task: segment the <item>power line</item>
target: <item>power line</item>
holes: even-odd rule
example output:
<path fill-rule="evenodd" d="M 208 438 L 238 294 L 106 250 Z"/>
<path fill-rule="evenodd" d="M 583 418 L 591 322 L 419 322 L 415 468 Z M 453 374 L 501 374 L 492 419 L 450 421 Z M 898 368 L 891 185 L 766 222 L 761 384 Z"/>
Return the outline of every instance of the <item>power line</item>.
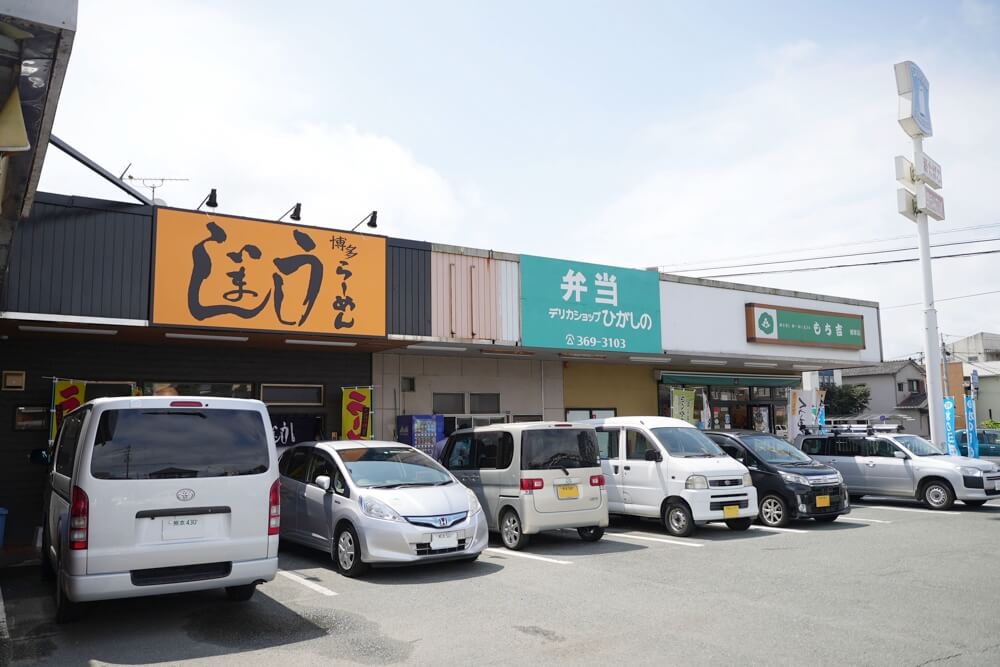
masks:
<path fill-rule="evenodd" d="M 768 261 L 743 264 L 716 266 L 697 269 L 689 269 L 684 272 L 708 270 L 719 270 L 791 263 L 866 256 L 898 252 L 918 250 L 917 246 L 903 248 L 867 251 L 861 252 L 793 259 Z M 977 243 L 1000 241 L 1000 237 L 935 244 L 930 245 L 931 248 L 965 245 Z"/>
<path fill-rule="evenodd" d="M 919 258 L 906 258 L 891 260 L 882 260 L 873 262 L 857 263 L 787 269 L 782 269 L 726 274 L 717 274 L 699 277 L 703 278 L 725 278 L 747 276 L 777 274 L 816 271 L 845 268 L 885 265 L 907 263 L 919 261 Z M 1000 253 L 1000 249 L 992 250 L 978 251 L 935 256 L 931 260 L 957 258 Z"/>
<path fill-rule="evenodd" d="M 936 299 L 935 302 L 940 302 L 956 300 L 1000 293 L 1000 290 L 989 291 L 976 293 Z M 884 310 L 893 309 L 923 305 L 923 302 L 913 302 L 915 303 L 901 304 L 897 305 L 880 307 L 880 310 Z M 950 334 L 942 334 L 946 336 Z"/>
<path fill-rule="evenodd" d="M 848 247 L 897 240 L 908 240 L 913 238 L 913 234 L 866 240 L 804 247 L 788 250 L 717 258 L 712 261 L 727 261 L 777 256 L 812 250 L 819 250 L 842 247 Z M 931 236 L 935 236 L 989 228 L 1000 227 L 1000 223 L 987 224 L 962 227 L 935 232 L 931 232 Z M 691 262 L 662 265 L 657 268 L 661 271 L 668 272 L 696 264 L 704 263 L 705 259 Z M 685 269 L 691 271 L 702 270 L 697 268 Z"/>

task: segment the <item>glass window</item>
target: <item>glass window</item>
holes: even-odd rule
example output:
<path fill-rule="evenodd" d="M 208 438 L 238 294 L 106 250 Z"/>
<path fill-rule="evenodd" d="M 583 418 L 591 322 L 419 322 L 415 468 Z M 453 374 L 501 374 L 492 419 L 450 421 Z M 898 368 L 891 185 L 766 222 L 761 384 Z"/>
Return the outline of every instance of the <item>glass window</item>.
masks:
<path fill-rule="evenodd" d="M 789 395 L 790 387 L 774 387 L 773 390 L 772 395 L 774 399 L 787 399 Z"/>
<path fill-rule="evenodd" d="M 434 393 L 432 399 L 434 414 L 462 414 L 466 412 L 465 407 L 465 395 L 461 393 Z"/>
<path fill-rule="evenodd" d="M 928 441 L 919 436 L 906 434 L 896 435 L 897 440 L 911 452 L 914 456 L 939 456 L 944 455 L 942 451 Z"/>
<path fill-rule="evenodd" d="M 532 415 L 515 415 L 511 418 L 513 423 L 519 423 L 541 421 L 543 420 L 543 416 L 539 414 L 534 414 Z"/>
<path fill-rule="evenodd" d="M 470 406 L 469 412 L 473 414 L 496 414 L 500 413 L 500 394 L 496 393 L 473 393 L 469 394 Z"/>
<path fill-rule="evenodd" d="M 905 386 L 903 382 L 898 382 L 897 385 L 897 391 L 901 392 L 905 391 Z"/>
<path fill-rule="evenodd" d="M 772 395 L 772 387 L 752 387 L 752 395 L 754 399 L 771 399 Z"/>
<path fill-rule="evenodd" d="M 673 427 L 652 428 L 653 433 L 669 454 L 683 458 L 690 457 L 719 457 L 726 456 L 724 452 L 702 432 L 695 428 Z"/>
<path fill-rule="evenodd" d="M 438 486 L 452 483 L 452 477 L 437 462 L 409 447 L 360 447 L 355 449 L 346 449 L 337 451 L 347 468 L 347 473 L 356 485 L 367 488 L 395 488 L 403 486 Z"/>
<path fill-rule="evenodd" d="M 472 469 L 473 436 L 470 434 L 463 434 L 458 436 L 453 437 L 452 442 L 448 445 L 444 463 L 445 467 L 452 470 Z"/>
<path fill-rule="evenodd" d="M 347 494 L 347 486 L 343 476 L 339 469 L 335 469 L 335 474 L 332 483 L 332 487 L 335 493 L 339 495 L 346 496 Z"/>
<path fill-rule="evenodd" d="M 719 443 L 724 452 L 729 456 L 734 459 L 741 462 L 745 460 L 745 453 L 741 448 L 735 445 Z"/>
<path fill-rule="evenodd" d="M 75 458 L 84 415 L 84 411 L 80 411 L 67 417 L 63 421 L 59 438 L 58 451 L 56 456 L 55 469 L 56 473 L 67 476 L 72 476 Z"/>
<path fill-rule="evenodd" d="M 958 444 L 965 445 L 967 444 L 968 438 L 967 432 L 963 431 L 957 434 Z"/>
<path fill-rule="evenodd" d="M 830 448 L 828 445 L 828 439 L 822 438 L 805 438 L 802 443 L 802 450 L 805 454 L 812 455 L 830 455 Z"/>
<path fill-rule="evenodd" d="M 626 429 L 626 459 L 633 460 L 645 460 L 646 451 L 656 451 L 654 445 L 647 439 L 645 435 L 638 431 L 630 429 Z"/>
<path fill-rule="evenodd" d="M 334 465 L 326 455 L 314 450 L 312 452 L 312 469 L 309 475 L 309 483 L 314 484 L 317 477 L 322 476 L 326 476 L 333 480 L 334 474 L 336 470 Z"/>
<path fill-rule="evenodd" d="M 868 448 L 868 456 L 875 457 L 892 458 L 897 449 L 893 443 L 887 440 L 881 439 L 868 441 L 867 450 Z"/>
<path fill-rule="evenodd" d="M 866 448 L 865 441 L 860 438 L 833 438 L 830 444 L 831 448 L 830 455 L 839 456 L 861 456 L 865 455 Z"/>
<path fill-rule="evenodd" d="M 186 382 L 169 382 L 160 381 L 142 383 L 142 395 L 174 396 L 174 395 L 242 398 L 255 399 L 251 383 L 208 383 Z M 90 389 L 88 385 L 88 399 L 90 399 Z"/>
<path fill-rule="evenodd" d="M 91 474 L 97 479 L 169 479 L 260 474 L 268 470 L 269 464 L 268 441 L 262 417 L 257 411 L 198 408 L 178 409 L 128 409 L 106 410 L 100 416 L 91 463 Z"/>
<path fill-rule="evenodd" d="M 14 431 L 48 431 L 49 407 L 35 407 L 19 406 L 15 408 Z"/>
<path fill-rule="evenodd" d="M 619 458 L 619 451 L 620 429 L 597 429 L 597 439 L 600 458 L 605 460 L 610 459 L 614 460 Z"/>
<path fill-rule="evenodd" d="M 599 466 L 598 449 L 595 433 L 592 429 L 558 428 L 525 430 L 522 434 L 521 453 L 521 470 L 537 470 L 582 468 Z"/>
<path fill-rule="evenodd" d="M 907 381 L 908 389 L 911 393 L 917 393 L 921 391 L 920 381 L 916 379 L 911 379 Z"/>
<path fill-rule="evenodd" d="M 292 385 L 262 384 L 260 388 L 261 401 L 269 405 L 294 405 L 315 406 L 324 404 L 324 385 Z"/>
<path fill-rule="evenodd" d="M 769 434 L 743 436 L 742 441 L 752 453 L 764 461 L 774 464 L 799 463 L 806 463 L 811 460 L 808 456 L 791 445 L 787 442 Z"/>
<path fill-rule="evenodd" d="M 498 469 L 500 450 L 500 433 L 494 432 L 485 432 L 475 434 L 474 439 L 474 450 L 477 464 L 473 467 L 479 469 Z"/>

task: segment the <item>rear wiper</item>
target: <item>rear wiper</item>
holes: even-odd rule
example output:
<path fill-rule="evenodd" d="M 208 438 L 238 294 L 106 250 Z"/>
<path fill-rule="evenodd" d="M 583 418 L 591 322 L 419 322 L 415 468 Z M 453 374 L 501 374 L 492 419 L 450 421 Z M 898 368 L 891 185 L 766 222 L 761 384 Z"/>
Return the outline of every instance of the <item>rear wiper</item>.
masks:
<path fill-rule="evenodd" d="M 712 454 L 702 453 L 704 454 L 690 454 L 684 457 L 687 458 L 712 458 L 716 456 Z"/>

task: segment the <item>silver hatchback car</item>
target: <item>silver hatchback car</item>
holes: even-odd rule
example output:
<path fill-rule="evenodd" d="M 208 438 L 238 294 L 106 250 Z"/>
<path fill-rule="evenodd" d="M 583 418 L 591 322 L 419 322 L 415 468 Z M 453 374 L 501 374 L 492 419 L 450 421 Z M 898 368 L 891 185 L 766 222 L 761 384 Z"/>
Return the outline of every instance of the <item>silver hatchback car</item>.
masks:
<path fill-rule="evenodd" d="M 351 577 L 360 575 L 372 564 L 398 564 L 450 560 L 475 560 L 488 544 L 487 522 L 476 496 L 438 463 L 418 450 L 400 443 L 371 441 L 300 443 L 282 453 L 279 465 L 281 484 L 281 538 L 329 552 L 341 574 Z"/>

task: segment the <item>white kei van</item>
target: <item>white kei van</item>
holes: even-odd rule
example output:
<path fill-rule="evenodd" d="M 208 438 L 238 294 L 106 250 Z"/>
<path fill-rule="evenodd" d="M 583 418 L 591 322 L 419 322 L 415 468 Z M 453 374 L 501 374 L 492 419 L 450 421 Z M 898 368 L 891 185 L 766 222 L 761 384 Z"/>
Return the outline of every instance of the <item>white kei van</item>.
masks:
<path fill-rule="evenodd" d="M 747 530 L 758 513 L 757 495 L 747 468 L 730 457 L 701 431 L 685 421 L 663 417 L 613 417 L 580 422 L 597 430 L 602 469 L 607 481 L 609 513 L 661 519 L 668 532 L 676 536 L 690 536 L 699 524 L 724 521 L 732 530 Z"/>
<path fill-rule="evenodd" d="M 601 471 L 595 430 L 589 426 L 550 422 L 498 424 L 456 431 L 450 436 L 441 456 L 441 463 L 475 493 L 485 513 L 489 529 L 500 534 L 503 545 L 516 551 L 526 546 L 530 535 L 546 530 L 575 528 L 583 541 L 599 541 L 608 525 L 608 507 L 604 476 Z"/>
<path fill-rule="evenodd" d="M 219 588 L 224 588 L 230 600 L 249 600 L 258 584 L 275 578 L 280 524 L 280 500 L 277 459 L 270 420 L 263 402 L 254 400 L 194 397 L 130 397 L 95 399 L 65 416 L 57 436 L 46 488 L 42 551 L 43 571 L 56 578 L 56 613 L 59 623 L 72 619 L 80 602 Z"/>

